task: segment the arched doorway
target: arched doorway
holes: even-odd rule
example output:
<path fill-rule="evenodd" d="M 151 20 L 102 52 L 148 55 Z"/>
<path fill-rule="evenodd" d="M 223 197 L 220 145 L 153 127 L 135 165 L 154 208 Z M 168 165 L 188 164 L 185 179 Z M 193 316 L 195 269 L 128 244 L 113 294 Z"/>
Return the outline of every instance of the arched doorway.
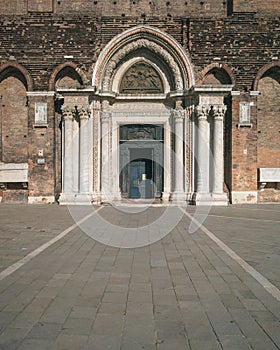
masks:
<path fill-rule="evenodd" d="M 125 197 L 136 198 L 160 198 L 164 201 L 175 200 L 186 201 L 190 176 L 186 174 L 188 166 L 184 149 L 186 132 L 189 126 L 185 118 L 185 93 L 194 83 L 194 77 L 188 56 L 179 44 L 170 36 L 157 29 L 146 26 L 140 26 L 131 29 L 114 38 L 105 48 L 101 54 L 95 66 L 93 74 L 93 84 L 96 88 L 96 95 L 100 102 L 100 114 L 101 142 L 99 163 L 100 177 L 96 187 L 100 189 L 101 200 L 119 200 Z M 159 139 L 151 137 L 156 129 L 161 134 Z M 122 139 L 125 132 L 129 134 L 131 139 Z"/>
<path fill-rule="evenodd" d="M 209 204 L 212 200 L 224 204 L 227 199 L 223 192 L 223 149 L 219 146 L 223 136 L 223 120 L 226 109 L 223 103 L 224 91 L 228 92 L 233 87 L 228 85 L 199 87 L 195 86 L 194 72 L 187 53 L 174 38 L 159 29 L 143 25 L 129 29 L 112 39 L 101 52 L 94 66 L 91 87 L 76 88 L 60 90 L 65 100 L 62 107 L 63 119 L 63 147 L 64 152 L 63 165 L 63 188 L 60 200 L 61 204 L 121 201 L 124 198 L 159 198 L 164 202 L 181 202 L 192 201 L 195 190 L 199 194 L 195 198 L 197 204 Z M 213 145 L 218 166 L 214 175 L 211 179 L 212 164 L 205 157 L 202 140 L 207 141 L 209 149 Z M 196 150 L 198 159 L 198 168 L 210 164 L 205 171 L 208 187 L 197 186 L 203 181 L 193 181 L 203 173 L 196 171 L 193 165 Z M 78 143 L 75 143 L 75 123 L 79 123 Z M 205 121 L 212 119 L 213 131 L 211 135 Z M 155 130 L 160 130 L 161 135 L 160 139 L 151 137 Z M 194 133 L 196 122 L 198 128 L 202 129 L 208 134 Z M 122 139 L 124 131 L 130 133 L 131 139 Z M 76 173 L 79 177 L 79 185 L 74 187 Z M 79 162 L 74 160 L 78 148 Z M 216 141 L 210 140 L 212 134 Z M 199 144 L 198 152 L 194 147 Z"/>

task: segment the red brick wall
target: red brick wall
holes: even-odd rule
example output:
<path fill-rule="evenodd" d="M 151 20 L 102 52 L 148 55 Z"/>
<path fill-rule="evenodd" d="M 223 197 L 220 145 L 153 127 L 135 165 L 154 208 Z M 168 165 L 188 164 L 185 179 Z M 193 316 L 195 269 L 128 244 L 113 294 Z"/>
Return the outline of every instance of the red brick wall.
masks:
<path fill-rule="evenodd" d="M 231 191 L 257 191 L 257 140 L 256 105 L 256 98 L 251 96 L 247 93 L 244 93 L 239 96 L 233 96 L 232 99 L 232 182 Z M 251 120 L 252 126 L 238 126 L 239 122 L 239 102 L 253 102 L 254 106 L 251 106 Z"/>
<path fill-rule="evenodd" d="M 258 167 L 263 168 L 268 167 L 280 167 L 280 113 L 279 115 L 280 107 L 280 67 L 279 72 L 275 73 L 271 71 L 264 75 L 264 77 L 260 80 L 258 88 L 261 94 L 258 98 Z"/>
<path fill-rule="evenodd" d="M 1 133 L 2 139 L 1 146 L 1 160 L 4 162 L 17 162 L 15 163 L 27 162 L 28 156 L 27 148 L 28 140 L 27 105 L 26 89 L 24 85 L 17 77 L 9 76 L 0 83 L 0 94 L 2 95 L 1 106 L 1 116 L 0 114 L 1 121 Z"/>
<path fill-rule="evenodd" d="M 54 195 L 55 183 L 55 148 L 54 140 L 55 142 L 54 102 L 54 97 L 37 96 L 39 97 L 29 96 L 29 144 L 28 148 L 29 158 L 29 196 L 50 196 Z M 48 102 L 48 122 L 47 127 L 34 127 L 35 121 L 35 102 Z M 38 164 L 38 159 L 42 159 L 46 160 L 44 165 Z M 39 151 L 43 151 L 43 155 L 39 156 Z"/>
<path fill-rule="evenodd" d="M 275 15 L 279 15 L 280 11 L 279 0 L 233 0 L 233 10 L 236 12 L 251 12 L 253 11 L 258 12 L 264 15 L 264 14 Z"/>

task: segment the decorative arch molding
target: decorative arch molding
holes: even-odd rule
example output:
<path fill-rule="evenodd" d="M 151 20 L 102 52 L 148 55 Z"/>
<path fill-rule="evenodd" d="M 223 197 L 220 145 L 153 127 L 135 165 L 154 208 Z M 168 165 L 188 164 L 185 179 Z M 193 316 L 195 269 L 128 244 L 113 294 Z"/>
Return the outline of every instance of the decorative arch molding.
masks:
<path fill-rule="evenodd" d="M 267 64 L 261 68 L 257 74 L 255 79 L 253 83 L 253 91 L 257 91 L 258 89 L 259 82 L 265 73 L 272 68 L 278 67 L 280 70 L 280 60 L 273 62 Z"/>
<path fill-rule="evenodd" d="M 33 82 L 30 74 L 27 69 L 23 67 L 23 66 L 16 62 L 9 62 L 11 61 L 4 63 L 0 68 L 0 81 L 2 81 L 6 76 L 10 76 L 12 72 L 13 71 L 17 71 L 23 76 L 24 80 L 23 82 L 26 87 L 27 91 L 33 91 Z"/>
<path fill-rule="evenodd" d="M 67 61 L 57 66 L 53 71 L 50 78 L 49 83 L 49 91 L 54 91 L 55 89 L 56 78 L 61 71 L 66 68 L 72 68 L 75 72 L 80 78 L 83 83 L 83 85 L 86 81 L 87 80 L 84 73 L 78 66 L 76 63 L 69 61 Z"/>
<path fill-rule="evenodd" d="M 216 62 L 214 63 L 213 63 L 204 68 L 199 74 L 198 72 L 198 83 L 199 85 L 203 83 L 203 81 L 207 74 L 211 72 L 211 70 L 216 69 L 223 71 L 228 75 L 231 80 L 231 85 L 235 86 L 236 85 L 236 81 L 235 76 L 231 68 L 231 67 L 224 63 L 220 63 Z"/>
<path fill-rule="evenodd" d="M 131 56 L 133 52 L 143 49 L 152 54 L 156 54 L 165 64 L 169 69 L 173 77 L 175 90 L 183 90 L 188 89 L 195 84 L 195 80 L 192 66 L 189 58 L 184 50 L 179 43 L 169 35 L 156 28 L 148 26 L 137 26 L 126 31 L 113 38 L 105 47 L 98 58 L 94 67 L 93 72 L 92 85 L 96 87 L 97 91 L 110 91 L 112 88 L 112 77 L 119 64 L 128 56 Z"/>

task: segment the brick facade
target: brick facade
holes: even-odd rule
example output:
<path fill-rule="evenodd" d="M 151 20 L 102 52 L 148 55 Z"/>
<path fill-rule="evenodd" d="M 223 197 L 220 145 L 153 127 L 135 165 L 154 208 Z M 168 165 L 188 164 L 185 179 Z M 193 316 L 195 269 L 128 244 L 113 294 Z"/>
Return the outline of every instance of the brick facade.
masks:
<path fill-rule="evenodd" d="M 130 28 L 143 24 L 157 28 L 173 37 L 186 51 L 191 61 L 197 84 L 232 84 L 234 93 L 227 97 L 228 110 L 225 122 L 225 185 L 230 192 L 249 192 L 246 202 L 280 200 L 278 184 L 268 184 L 262 191 L 258 191 L 257 168 L 280 168 L 280 122 L 279 113 L 280 91 L 280 63 L 279 58 L 280 30 L 278 1 L 211 0 L 205 1 L 159 1 L 130 0 L 122 1 L 42 1 L 0 0 L 0 23 L 1 113 L 0 162 L 29 162 L 28 194 L 32 197 L 46 197 L 57 196 L 61 189 L 61 116 L 55 96 L 44 92 L 53 92 L 63 65 L 71 67 L 65 78 L 61 76 L 61 82 L 67 85 L 71 79 L 71 69 L 76 72 L 81 87 L 90 86 L 95 63 L 106 44 L 117 35 Z M 47 102 L 47 126 L 34 127 L 35 102 Z M 239 125 L 240 105 L 243 101 L 250 103 L 250 125 Z M 44 158 L 45 164 L 38 164 L 38 158 Z M 1 195 L 8 198 L 8 192 L 4 191 Z M 19 188 L 20 197 L 24 190 Z M 251 198 L 254 191 L 257 198 Z M 267 70 L 258 75 L 267 66 Z M 255 89 L 261 94 L 253 93 Z"/>

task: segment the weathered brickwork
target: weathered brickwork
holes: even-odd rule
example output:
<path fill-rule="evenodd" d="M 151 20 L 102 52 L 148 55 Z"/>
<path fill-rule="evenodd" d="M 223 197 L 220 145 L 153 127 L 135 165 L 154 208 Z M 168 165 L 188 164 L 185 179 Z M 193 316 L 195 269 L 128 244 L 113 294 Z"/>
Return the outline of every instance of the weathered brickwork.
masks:
<path fill-rule="evenodd" d="M 0 83 L 0 93 L 2 97 L 1 102 L 1 149 L 2 161 L 7 163 L 12 162 L 27 162 L 28 156 L 27 148 L 28 142 L 27 100 L 26 95 L 26 89 L 22 82 L 17 77 L 9 76 Z"/>
<path fill-rule="evenodd" d="M 32 197 L 58 195 L 61 189 L 61 114 L 55 108 L 55 96 L 30 94 L 30 92 L 54 91 L 57 79 L 59 86 L 70 85 L 90 86 L 94 65 L 102 50 L 111 39 L 126 30 L 141 24 L 155 27 L 172 36 L 185 50 L 191 61 L 197 84 L 231 84 L 236 93 L 225 98 L 228 109 L 225 122 L 225 184 L 229 191 L 258 191 L 257 169 L 263 167 L 280 167 L 280 120 L 279 116 L 280 94 L 280 63 L 279 59 L 280 31 L 280 19 L 276 17 L 280 12 L 278 0 L 262 1 L 214 1 L 179 0 L 161 1 L 132 0 L 120 1 L 38 1 L 8 1 L 0 0 L 0 66 L 5 67 L 5 73 L 0 76 L 1 115 L 0 162 L 28 162 L 29 168 L 28 195 Z M 43 127 L 34 126 L 35 102 L 47 102 L 47 125 Z M 278 184 L 271 184 L 258 195 L 260 201 L 279 200 Z M 239 125 L 239 109 L 242 102 L 250 103 L 250 125 Z M 63 64 L 69 64 L 80 79 L 71 77 L 71 72 L 58 73 Z M 26 70 L 27 74 L 6 68 L 9 62 L 18 64 Z M 263 67 L 274 62 L 276 67 L 258 76 Z M 22 198 L 26 198 L 26 192 L 18 192 Z M 37 164 L 40 158 L 44 158 L 44 164 Z M 260 91 L 260 95 L 249 93 L 255 90 Z M 12 196 L 7 194 L 7 200 Z"/>

